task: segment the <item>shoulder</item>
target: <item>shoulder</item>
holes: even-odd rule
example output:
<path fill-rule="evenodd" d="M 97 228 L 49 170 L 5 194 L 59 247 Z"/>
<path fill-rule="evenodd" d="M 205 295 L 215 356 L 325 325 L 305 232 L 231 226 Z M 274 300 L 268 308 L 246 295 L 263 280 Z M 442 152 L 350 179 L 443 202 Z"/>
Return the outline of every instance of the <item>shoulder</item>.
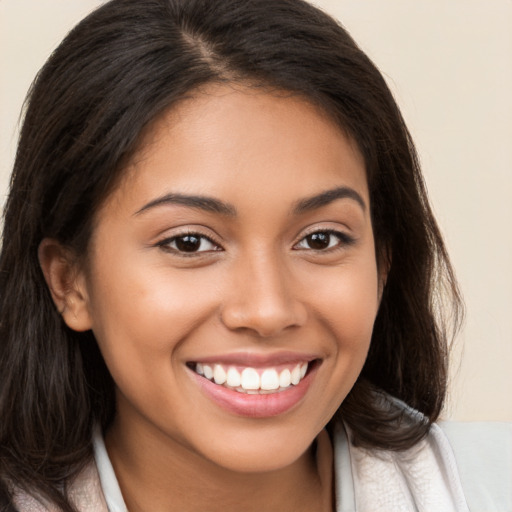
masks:
<path fill-rule="evenodd" d="M 345 427 L 339 425 L 334 434 L 336 479 L 337 510 L 344 512 L 356 510 L 380 512 L 415 510 L 429 511 L 512 512 L 512 425 L 505 423 L 443 423 L 433 425 L 427 437 L 408 450 L 399 452 L 356 447 L 349 442 Z"/>
<path fill-rule="evenodd" d="M 454 454 L 465 496 L 472 512 L 512 512 L 512 423 L 498 422 L 441 422 L 439 425 L 448 439 Z"/>

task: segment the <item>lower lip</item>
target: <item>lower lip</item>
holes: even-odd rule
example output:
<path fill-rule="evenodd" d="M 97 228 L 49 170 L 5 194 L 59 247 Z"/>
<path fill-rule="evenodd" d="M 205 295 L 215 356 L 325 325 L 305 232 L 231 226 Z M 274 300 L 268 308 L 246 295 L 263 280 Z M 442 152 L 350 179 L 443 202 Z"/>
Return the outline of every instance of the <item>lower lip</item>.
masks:
<path fill-rule="evenodd" d="M 311 383 L 317 368 L 316 364 L 297 385 L 292 385 L 287 389 L 280 392 L 265 394 L 248 394 L 238 392 L 212 382 L 191 370 L 191 372 L 197 381 L 204 393 L 214 402 L 222 408 L 236 415 L 254 418 L 266 418 L 276 416 L 287 412 L 300 402 L 304 397 Z"/>

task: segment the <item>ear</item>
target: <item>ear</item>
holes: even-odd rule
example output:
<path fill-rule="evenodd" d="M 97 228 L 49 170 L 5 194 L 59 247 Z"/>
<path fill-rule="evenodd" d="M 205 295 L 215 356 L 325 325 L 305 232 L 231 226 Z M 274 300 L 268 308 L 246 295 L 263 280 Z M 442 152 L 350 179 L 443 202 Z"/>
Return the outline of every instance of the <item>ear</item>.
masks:
<path fill-rule="evenodd" d="M 76 331 L 85 331 L 91 329 L 92 325 L 85 277 L 84 272 L 80 270 L 72 252 L 53 239 L 45 238 L 39 245 L 38 254 L 39 262 L 47 284 L 56 307 L 68 327 Z"/>

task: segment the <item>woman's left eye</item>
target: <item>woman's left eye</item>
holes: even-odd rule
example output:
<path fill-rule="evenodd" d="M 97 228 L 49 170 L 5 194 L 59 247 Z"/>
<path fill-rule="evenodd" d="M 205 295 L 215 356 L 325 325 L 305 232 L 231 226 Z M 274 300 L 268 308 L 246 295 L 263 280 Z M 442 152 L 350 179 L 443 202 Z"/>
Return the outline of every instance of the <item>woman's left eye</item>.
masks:
<path fill-rule="evenodd" d="M 317 251 L 323 251 L 347 245 L 353 244 L 353 239 L 347 235 L 343 233 L 335 231 L 317 231 L 306 236 L 295 245 L 293 249 L 301 249 Z"/>
<path fill-rule="evenodd" d="M 190 233 L 176 236 L 164 240 L 158 244 L 162 248 L 170 250 L 174 252 L 185 254 L 192 254 L 220 250 L 219 246 L 207 237 L 203 235 Z"/>

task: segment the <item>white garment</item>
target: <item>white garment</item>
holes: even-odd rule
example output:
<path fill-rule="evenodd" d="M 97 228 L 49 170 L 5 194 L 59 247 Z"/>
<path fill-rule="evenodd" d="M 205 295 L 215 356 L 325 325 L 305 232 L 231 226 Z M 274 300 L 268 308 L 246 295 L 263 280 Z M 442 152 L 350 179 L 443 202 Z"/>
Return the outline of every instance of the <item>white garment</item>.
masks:
<path fill-rule="evenodd" d="M 334 447 L 336 502 L 336 512 L 512 512 L 512 424 L 504 423 L 448 424 L 433 425 L 427 438 L 409 450 L 402 452 L 366 450 L 352 446 L 348 441 L 345 429 L 341 426 L 335 430 Z M 104 496 L 110 512 L 127 512 L 118 483 L 100 434 L 94 438 L 95 456 Z M 455 457 L 447 437 L 442 429 L 445 429 L 457 450 Z"/>
<path fill-rule="evenodd" d="M 335 464 L 343 464 L 335 469 L 336 480 L 337 512 L 344 512 L 414 512 L 469 512 L 453 453 L 446 437 L 437 425 L 433 425 L 429 434 L 426 438 L 407 451 L 397 452 L 356 448 L 347 442 L 347 438 L 340 432 L 337 436 L 337 449 L 335 449 Z M 351 478 L 353 492 L 347 489 Z M 350 468 L 344 461 L 350 459 Z"/>

